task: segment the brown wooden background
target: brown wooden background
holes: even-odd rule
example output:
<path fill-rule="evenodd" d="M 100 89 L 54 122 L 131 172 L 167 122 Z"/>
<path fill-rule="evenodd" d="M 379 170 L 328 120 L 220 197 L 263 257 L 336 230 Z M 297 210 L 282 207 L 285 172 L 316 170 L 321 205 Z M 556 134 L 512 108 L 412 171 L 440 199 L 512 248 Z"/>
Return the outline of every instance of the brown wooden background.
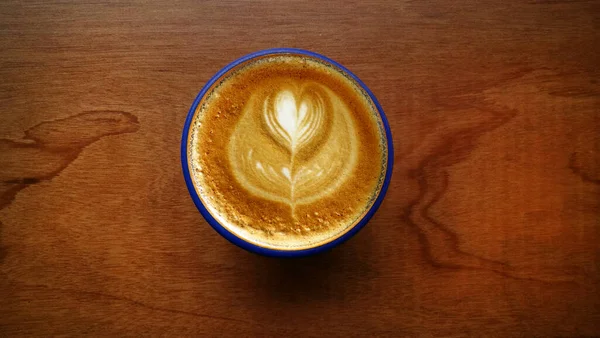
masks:
<path fill-rule="evenodd" d="M 1 2 L 0 11 L 0 336 L 88 335 L 247 336 L 600 336 L 600 3 L 596 1 L 456 1 L 432 0 L 375 2 L 315 1 L 168 1 L 125 4 L 121 2 Z M 180 168 L 179 149 L 181 130 L 188 109 L 202 85 L 225 64 L 251 51 L 280 46 L 310 49 L 340 61 L 362 78 L 377 95 L 392 125 L 396 154 L 393 182 L 385 202 L 373 221 L 354 239 L 327 254 L 300 260 L 276 260 L 252 255 L 226 242 L 205 223 L 188 196 Z"/>

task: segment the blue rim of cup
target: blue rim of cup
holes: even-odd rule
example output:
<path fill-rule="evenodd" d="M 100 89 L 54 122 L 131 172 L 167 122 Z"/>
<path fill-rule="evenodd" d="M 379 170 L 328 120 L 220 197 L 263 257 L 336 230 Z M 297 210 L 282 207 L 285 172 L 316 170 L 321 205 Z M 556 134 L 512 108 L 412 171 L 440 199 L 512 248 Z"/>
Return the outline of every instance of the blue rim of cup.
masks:
<path fill-rule="evenodd" d="M 361 230 L 369 221 L 380 206 L 385 196 L 389 186 L 393 169 L 394 155 L 391 129 L 383 110 L 373 93 L 359 78 L 346 68 L 337 62 L 325 56 L 310 51 L 293 48 L 273 48 L 259 51 L 248 54 L 232 62 L 220 70 L 206 83 L 197 96 L 188 112 L 182 135 L 181 148 L 181 159 L 184 177 L 189 192 L 197 208 L 208 223 L 222 236 L 234 244 L 244 249 L 264 256 L 281 257 L 299 257 L 313 255 L 330 249 L 348 240 Z M 367 92 L 377 109 L 384 126 L 387 141 L 388 159 L 386 174 L 382 187 L 376 200 L 362 219 L 342 235 L 331 241 L 315 247 L 298 250 L 278 250 L 259 246 L 244 240 L 228 230 L 217 221 L 203 204 L 196 190 L 191 178 L 187 156 L 188 150 L 188 142 L 190 127 L 199 104 L 206 93 L 222 76 L 237 66 L 253 58 L 265 56 L 271 54 L 296 54 L 310 56 L 324 61 L 336 67 L 347 74 L 354 80 Z"/>

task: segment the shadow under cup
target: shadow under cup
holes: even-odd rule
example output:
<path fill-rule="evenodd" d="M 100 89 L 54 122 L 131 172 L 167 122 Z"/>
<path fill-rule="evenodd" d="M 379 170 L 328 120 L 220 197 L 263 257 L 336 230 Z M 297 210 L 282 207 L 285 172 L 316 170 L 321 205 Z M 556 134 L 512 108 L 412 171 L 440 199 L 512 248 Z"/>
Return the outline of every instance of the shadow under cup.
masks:
<path fill-rule="evenodd" d="M 231 242 L 249 251 L 263 255 L 278 257 L 297 257 L 310 255 L 325 251 L 336 246 L 352 237 L 365 226 L 382 203 L 390 182 L 393 166 L 393 147 L 391 131 L 386 117 L 380 105 L 373 94 L 361 80 L 347 69 L 338 63 L 322 55 L 301 49 L 281 48 L 275 48 L 251 53 L 234 61 L 215 74 L 205 85 L 195 99 L 188 113 L 183 130 L 181 145 L 181 157 L 183 173 L 187 187 L 196 206 L 208 223 L 220 234 Z M 189 158 L 190 154 L 190 131 L 194 121 L 194 117 L 199 105 L 205 96 L 215 83 L 221 79 L 233 69 L 240 65 L 256 58 L 273 55 L 296 55 L 314 58 L 329 65 L 353 80 L 367 93 L 377 110 L 385 132 L 387 156 L 386 173 L 380 190 L 374 202 L 362 217 L 339 236 L 334 237 L 330 240 L 312 247 L 300 249 L 280 250 L 258 245 L 247 240 L 234 233 L 218 222 L 201 199 L 195 186 L 191 175 Z"/>

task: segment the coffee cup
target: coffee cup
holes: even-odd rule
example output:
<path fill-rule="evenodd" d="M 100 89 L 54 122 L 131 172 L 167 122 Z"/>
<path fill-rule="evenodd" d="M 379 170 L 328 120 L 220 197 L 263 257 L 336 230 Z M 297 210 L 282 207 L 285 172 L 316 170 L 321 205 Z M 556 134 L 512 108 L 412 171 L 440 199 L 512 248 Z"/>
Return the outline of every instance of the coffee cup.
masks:
<path fill-rule="evenodd" d="M 184 178 L 193 201 L 207 222 L 222 236 L 244 249 L 263 255 L 281 257 L 298 257 L 325 251 L 349 239 L 365 226 L 382 203 L 391 179 L 393 163 L 393 148 L 391 132 L 386 116 L 373 94 L 359 78 L 337 62 L 317 53 L 298 49 L 278 48 L 255 52 L 235 60 L 214 75 L 201 90 L 190 108 L 182 133 L 181 156 Z"/>

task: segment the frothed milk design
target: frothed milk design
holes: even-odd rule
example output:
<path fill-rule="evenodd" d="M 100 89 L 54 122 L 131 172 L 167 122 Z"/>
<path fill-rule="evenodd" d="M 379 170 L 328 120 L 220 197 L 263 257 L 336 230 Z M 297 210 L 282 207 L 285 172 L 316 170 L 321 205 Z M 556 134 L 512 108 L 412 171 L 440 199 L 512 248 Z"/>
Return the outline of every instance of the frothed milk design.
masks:
<path fill-rule="evenodd" d="M 387 157 L 387 141 L 382 121 L 373 102 L 365 91 L 350 77 L 323 61 L 310 57 L 291 54 L 264 56 L 241 64 L 225 73 L 208 89 L 195 110 L 189 132 L 187 162 L 194 188 L 207 211 L 226 229 L 236 236 L 261 247 L 280 250 L 298 250 L 318 246 L 344 234 L 366 214 L 381 190 L 386 173 Z"/>
<path fill-rule="evenodd" d="M 355 164 L 357 157 L 356 140 L 351 136 L 355 134 L 353 122 L 348 107 L 329 89 L 322 85 L 308 81 L 296 80 L 292 81 L 288 79 L 274 86 L 274 90 L 253 95 L 244 109 L 243 114 L 232 136 L 229 148 L 229 160 L 236 178 L 242 186 L 258 196 L 289 205 L 293 217 L 296 205 L 315 201 L 334 191 L 347 179 Z"/>

